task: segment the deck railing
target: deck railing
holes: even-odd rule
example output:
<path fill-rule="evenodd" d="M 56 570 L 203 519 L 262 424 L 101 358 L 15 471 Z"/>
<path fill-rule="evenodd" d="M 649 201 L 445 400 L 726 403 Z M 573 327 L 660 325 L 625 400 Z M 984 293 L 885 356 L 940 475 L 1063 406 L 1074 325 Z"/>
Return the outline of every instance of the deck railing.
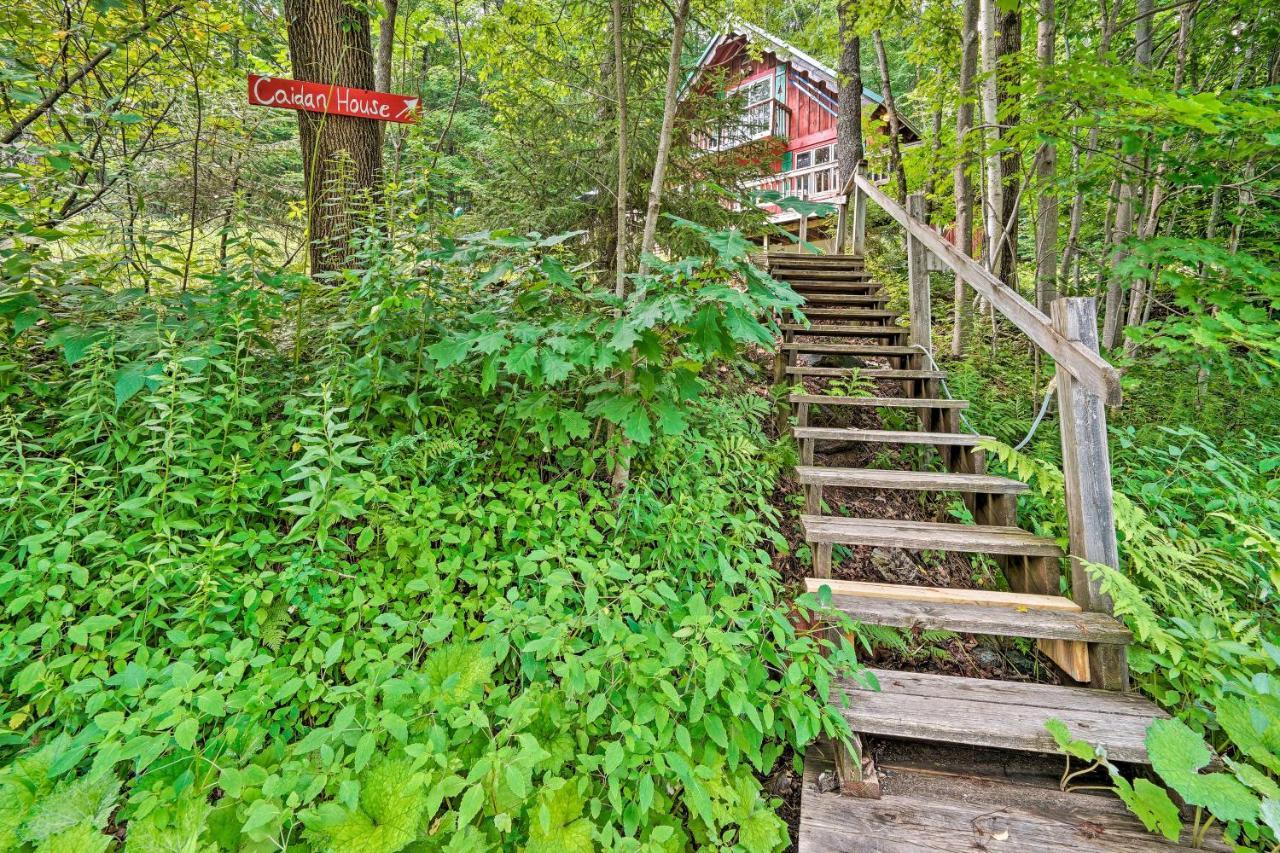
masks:
<path fill-rule="evenodd" d="M 846 183 L 837 228 L 836 253 L 865 254 L 866 202 L 873 201 L 905 230 L 910 296 L 910 341 L 932 355 L 930 289 L 925 253 L 931 253 L 1055 361 L 1069 539 L 1070 585 L 1074 601 L 1087 611 L 1112 613 L 1112 602 L 1085 568 L 1088 563 L 1119 568 L 1105 406 L 1118 406 L 1123 400 L 1119 372 L 1099 354 L 1095 299 L 1067 296 L 1053 301 L 1050 318 L 924 222 L 923 195 L 914 194 L 905 209 L 857 170 Z M 1091 642 L 1089 646 L 1091 684 L 1110 689 L 1127 689 L 1128 677 L 1125 647 Z"/>

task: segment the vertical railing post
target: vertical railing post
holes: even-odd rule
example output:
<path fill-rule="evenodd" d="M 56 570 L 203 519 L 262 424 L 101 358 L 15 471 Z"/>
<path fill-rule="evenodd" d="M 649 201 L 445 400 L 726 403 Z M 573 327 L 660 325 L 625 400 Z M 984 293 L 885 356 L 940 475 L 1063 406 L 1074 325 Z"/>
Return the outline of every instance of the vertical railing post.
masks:
<path fill-rule="evenodd" d="M 808 213 L 801 213 L 799 224 L 799 245 L 798 249 L 801 254 L 806 253 L 807 233 L 807 227 Z"/>
<path fill-rule="evenodd" d="M 857 256 L 863 256 L 865 252 L 865 226 L 867 202 L 867 197 L 857 185 L 856 180 L 853 187 L 853 222 L 852 253 Z M 855 173 L 861 175 L 863 170 L 860 164 Z"/>
<path fill-rule="evenodd" d="M 930 281 L 924 244 L 908 231 L 906 235 L 910 305 L 909 314 L 910 322 L 909 345 L 922 347 L 931 355 L 931 314 Z M 907 213 L 914 220 L 923 222 L 925 215 L 924 194 L 917 192 L 907 198 Z"/>
<path fill-rule="evenodd" d="M 1104 400 L 1077 381 L 1061 364 L 1056 369 L 1058 392 L 1066 508 L 1069 528 L 1069 556 L 1073 599 L 1086 611 L 1112 614 L 1114 604 L 1085 569 L 1084 562 L 1119 568 Z M 1055 329 L 1066 338 L 1098 352 L 1098 338 L 1095 300 L 1091 297 L 1058 298 L 1050 306 Z M 1090 682 L 1093 686 L 1115 690 L 1128 690 L 1128 665 L 1124 645 L 1089 644 Z"/>
<path fill-rule="evenodd" d="M 849 204 L 847 195 L 840 203 L 838 207 L 834 254 L 844 255 L 847 245 L 847 220 Z"/>

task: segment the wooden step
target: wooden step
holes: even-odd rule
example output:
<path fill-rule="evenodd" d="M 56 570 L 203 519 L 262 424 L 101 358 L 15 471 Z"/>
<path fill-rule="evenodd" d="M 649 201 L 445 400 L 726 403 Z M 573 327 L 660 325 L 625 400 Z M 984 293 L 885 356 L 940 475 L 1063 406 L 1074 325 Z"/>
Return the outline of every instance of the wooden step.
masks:
<path fill-rule="evenodd" d="M 834 517 L 807 514 L 800 517 L 807 542 L 923 550 L 1037 557 L 1062 557 L 1064 553 L 1054 540 L 1036 535 L 1016 527 L 959 524 L 886 519 Z"/>
<path fill-rule="evenodd" d="M 808 341 L 792 341 L 781 344 L 781 350 L 815 354 L 837 354 L 867 356 L 898 356 L 921 355 L 920 350 L 910 346 L 897 345 L 832 343 Z"/>
<path fill-rule="evenodd" d="M 902 380 L 925 379 L 943 379 L 947 375 L 944 371 L 842 367 L 798 366 L 786 367 L 786 373 L 790 375 L 835 378 L 857 375 L 871 379 L 898 379 Z"/>
<path fill-rule="evenodd" d="M 841 282 L 793 281 L 787 280 L 788 285 L 799 294 L 820 293 L 843 293 L 853 295 L 874 295 L 880 291 L 881 287 L 879 282 L 869 280 L 860 282 Z"/>
<path fill-rule="evenodd" d="M 816 593 L 824 586 L 831 590 L 831 606 L 864 623 L 898 628 L 951 631 L 959 633 L 1126 645 L 1131 639 L 1131 633 L 1123 624 L 1107 614 L 1082 611 L 1078 604 L 1065 597 L 980 590 L 963 590 L 806 578 L 807 591 Z"/>
<path fill-rule="evenodd" d="M 790 394 L 787 400 L 794 404 L 801 403 L 813 405 L 834 405 L 881 408 L 946 409 L 968 409 L 969 401 L 946 399 L 880 397 L 856 397 L 801 394 Z"/>
<path fill-rule="evenodd" d="M 1017 494 L 1029 492 L 1029 485 L 1016 480 L 990 475 L 945 472 L 939 473 L 908 470 L 890 470 L 812 466 L 798 466 L 796 472 L 800 483 L 830 487 L 892 489 L 923 491 L 958 492 L 992 494 Z"/>
<path fill-rule="evenodd" d="M 801 308 L 806 317 L 824 319 L 850 318 L 867 319 L 892 319 L 900 316 L 895 312 L 878 309 L 856 308 L 833 308 L 805 306 Z"/>
<path fill-rule="evenodd" d="M 869 443 L 896 444 L 915 444 L 960 446 L 971 447 L 984 440 L 995 440 L 988 436 L 981 436 L 964 433 L 902 431 L 875 430 L 847 428 L 795 427 L 792 431 L 795 438 L 829 441 L 859 441 Z"/>
<path fill-rule="evenodd" d="M 818 292 L 809 294 L 804 298 L 805 302 L 826 304 L 830 303 L 841 304 L 846 302 L 852 305 L 882 305 L 890 300 L 888 295 L 883 293 L 870 295 L 858 293 L 832 293 Z"/>
<path fill-rule="evenodd" d="M 771 264 L 784 263 L 792 263 L 817 266 L 834 265 L 863 265 L 865 260 L 862 256 L 847 254 L 842 255 L 805 253 L 794 251 L 788 252 L 784 251 L 780 252 L 776 251 L 767 253 L 765 257 L 767 263 Z"/>
<path fill-rule="evenodd" d="M 1149 763 L 1144 741 L 1148 724 L 1167 715 L 1140 695 L 1089 688 L 1035 684 L 872 669 L 880 691 L 869 690 L 851 679 L 838 679 L 830 697 L 855 732 L 899 738 L 1053 754 L 1059 750 L 1043 723 L 1052 717 L 1063 721 L 1073 736 L 1105 747 L 1111 761 Z"/>
<path fill-rule="evenodd" d="M 903 338 L 909 334 L 909 330 L 903 327 L 866 325 L 811 325 L 791 323 L 781 324 L 782 331 L 799 335 L 817 335 L 831 337 L 880 337 Z"/>
<path fill-rule="evenodd" d="M 808 749 L 805 756 L 798 843 L 798 853 L 973 853 L 977 851 L 1007 851 L 1011 853 L 1162 853 L 1190 846 L 1190 820 L 1179 845 L 1147 831 L 1118 797 L 1092 792 L 1058 790 L 1051 766 L 1025 772 L 1021 766 L 1028 762 L 1058 762 L 1029 754 L 979 750 L 969 747 L 953 750 L 959 756 L 941 765 L 924 745 L 895 741 L 880 741 L 877 760 L 883 792 L 882 799 L 857 799 L 819 786 L 819 780 L 833 779 L 835 768 L 830 744 L 818 743 Z M 1209 851 L 1228 851 L 1211 830 L 1204 846 Z M 975 753 L 993 756 L 975 768 Z"/>
<path fill-rule="evenodd" d="M 773 278 L 781 278 L 801 280 L 808 282 L 864 282 L 873 276 L 865 269 L 828 269 L 800 268 L 800 266 L 784 266 L 775 264 L 768 269 Z"/>

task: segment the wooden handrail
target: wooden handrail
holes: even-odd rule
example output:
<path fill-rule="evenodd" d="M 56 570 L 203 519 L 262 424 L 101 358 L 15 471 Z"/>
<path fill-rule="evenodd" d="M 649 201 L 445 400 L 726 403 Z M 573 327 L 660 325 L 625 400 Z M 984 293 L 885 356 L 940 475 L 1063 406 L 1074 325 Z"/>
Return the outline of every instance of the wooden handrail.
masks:
<path fill-rule="evenodd" d="M 910 216 L 897 202 L 890 198 L 859 172 L 853 174 L 853 185 L 882 208 L 912 236 L 924 245 L 956 274 L 1088 389 L 1113 407 L 1121 404 L 1122 394 L 1119 372 L 1097 353 L 1075 341 L 1070 340 L 1056 330 L 1048 317 L 971 258 L 950 244 L 926 224 Z"/>

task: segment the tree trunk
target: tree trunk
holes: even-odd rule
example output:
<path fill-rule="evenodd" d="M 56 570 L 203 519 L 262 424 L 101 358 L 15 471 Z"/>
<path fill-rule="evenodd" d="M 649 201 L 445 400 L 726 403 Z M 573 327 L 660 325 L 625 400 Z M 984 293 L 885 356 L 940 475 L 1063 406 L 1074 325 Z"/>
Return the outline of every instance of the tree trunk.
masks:
<path fill-rule="evenodd" d="M 854 0 L 839 0 L 838 12 L 839 20 L 839 38 L 842 46 L 838 72 L 837 157 L 842 187 L 866 157 L 862 131 L 862 90 L 860 39 L 856 34 L 857 18 L 857 8 Z"/>
<path fill-rule="evenodd" d="M 899 203 L 905 206 L 907 198 L 907 188 L 905 172 L 902 161 L 900 141 L 901 137 L 901 125 L 894 100 L 887 57 L 881 33 L 878 28 L 872 33 L 873 42 L 878 64 L 883 97 L 888 119 L 890 134 L 890 172 L 894 175 Z"/>
<path fill-rule="evenodd" d="M 1161 146 L 1162 162 L 1157 166 L 1145 215 L 1138 233 L 1139 240 L 1149 240 L 1154 238 L 1159 228 L 1160 212 L 1165 200 L 1166 190 L 1166 167 L 1163 161 L 1171 150 L 1172 140 L 1168 139 Z M 1173 91 L 1177 91 L 1183 84 L 1188 59 L 1192 27 L 1197 4 L 1193 3 L 1180 9 L 1180 22 L 1177 40 L 1177 56 L 1173 79 Z M 1138 279 L 1134 283 L 1128 309 L 1127 326 L 1132 329 L 1142 325 L 1147 314 L 1147 293 L 1150 283 L 1145 279 Z M 1137 342 L 1129 337 L 1124 344 L 1125 355 L 1131 357 L 1136 353 Z"/>
<path fill-rule="evenodd" d="M 980 48 L 982 71 L 980 87 L 984 144 L 984 196 L 983 211 L 985 246 L 984 258 L 987 269 L 993 273 L 998 273 L 1000 255 L 1004 248 L 1001 236 L 1003 229 L 1003 181 L 999 137 L 996 22 L 997 18 L 996 0 L 980 0 Z"/>
<path fill-rule="evenodd" d="M 1003 142 L 1010 134 L 1003 128 L 1018 126 L 1021 116 L 1018 93 L 1020 81 L 1019 58 L 1022 47 L 1022 18 L 1020 9 L 1017 5 L 1011 10 L 998 14 L 997 64 L 998 74 L 998 113 L 1002 127 L 997 134 Z M 1017 289 L 1017 259 L 1020 225 L 1020 176 L 1022 168 L 1020 151 L 1010 143 L 1001 151 L 1001 170 L 1003 183 L 1001 190 L 1002 207 L 1000 213 L 1002 244 L 997 274 L 1006 284 Z"/>
<path fill-rule="evenodd" d="M 374 88 L 379 91 L 388 92 L 391 86 L 391 70 L 394 47 L 395 31 L 399 0 L 383 0 L 384 13 L 379 22 L 379 34 L 378 49 L 375 67 L 375 77 Z"/>
<path fill-rule="evenodd" d="M 1035 243 L 1036 254 L 1035 299 L 1037 307 L 1044 313 L 1049 314 L 1050 304 L 1057 296 L 1056 274 L 1059 206 L 1056 185 L 1057 147 L 1051 136 L 1041 145 L 1036 160 L 1036 178 L 1039 191 L 1036 212 Z M 1048 105 L 1047 78 L 1055 63 L 1055 0 L 1039 0 L 1037 28 L 1037 58 L 1042 78 L 1037 89 L 1042 108 L 1053 109 Z"/>
<path fill-rule="evenodd" d="M 349 259 L 352 235 L 380 193 L 382 170 L 379 122 L 368 119 L 298 111 L 298 122 L 307 198 L 310 267 L 313 275 L 340 270 Z M 375 87 L 368 14 L 343 0 L 284 0 L 290 58 L 294 76 L 303 80 L 368 89 Z"/>
<path fill-rule="evenodd" d="M 973 126 L 973 98 L 974 80 L 977 70 L 979 0 L 964 0 L 958 99 L 956 115 L 957 159 L 954 171 L 954 190 L 956 210 L 955 235 L 957 248 L 965 254 L 973 255 L 973 192 L 970 174 L 970 143 L 968 138 Z M 964 281 L 957 275 L 954 286 L 953 331 L 951 354 L 957 358 L 963 353 L 964 331 L 969 322 L 967 290 Z"/>
<path fill-rule="evenodd" d="M 612 0 L 611 4 L 616 133 L 617 170 L 615 220 L 616 224 L 615 265 L 615 295 L 620 299 L 625 297 L 628 197 L 627 85 L 623 33 L 624 21 L 622 0 Z M 629 480 L 629 442 L 624 438 L 613 469 L 611 481 L 616 491 L 624 489 Z M 631 374 L 629 370 L 623 383 L 630 384 Z"/>
<path fill-rule="evenodd" d="M 672 41 L 667 72 L 663 116 L 649 193 L 641 245 L 640 274 L 644 275 L 647 271 L 646 255 L 650 254 L 656 249 L 656 231 L 660 210 L 665 174 L 670 152 L 674 122 L 678 103 L 678 91 L 680 80 L 680 67 L 690 0 L 679 0 L 674 13 Z"/>

